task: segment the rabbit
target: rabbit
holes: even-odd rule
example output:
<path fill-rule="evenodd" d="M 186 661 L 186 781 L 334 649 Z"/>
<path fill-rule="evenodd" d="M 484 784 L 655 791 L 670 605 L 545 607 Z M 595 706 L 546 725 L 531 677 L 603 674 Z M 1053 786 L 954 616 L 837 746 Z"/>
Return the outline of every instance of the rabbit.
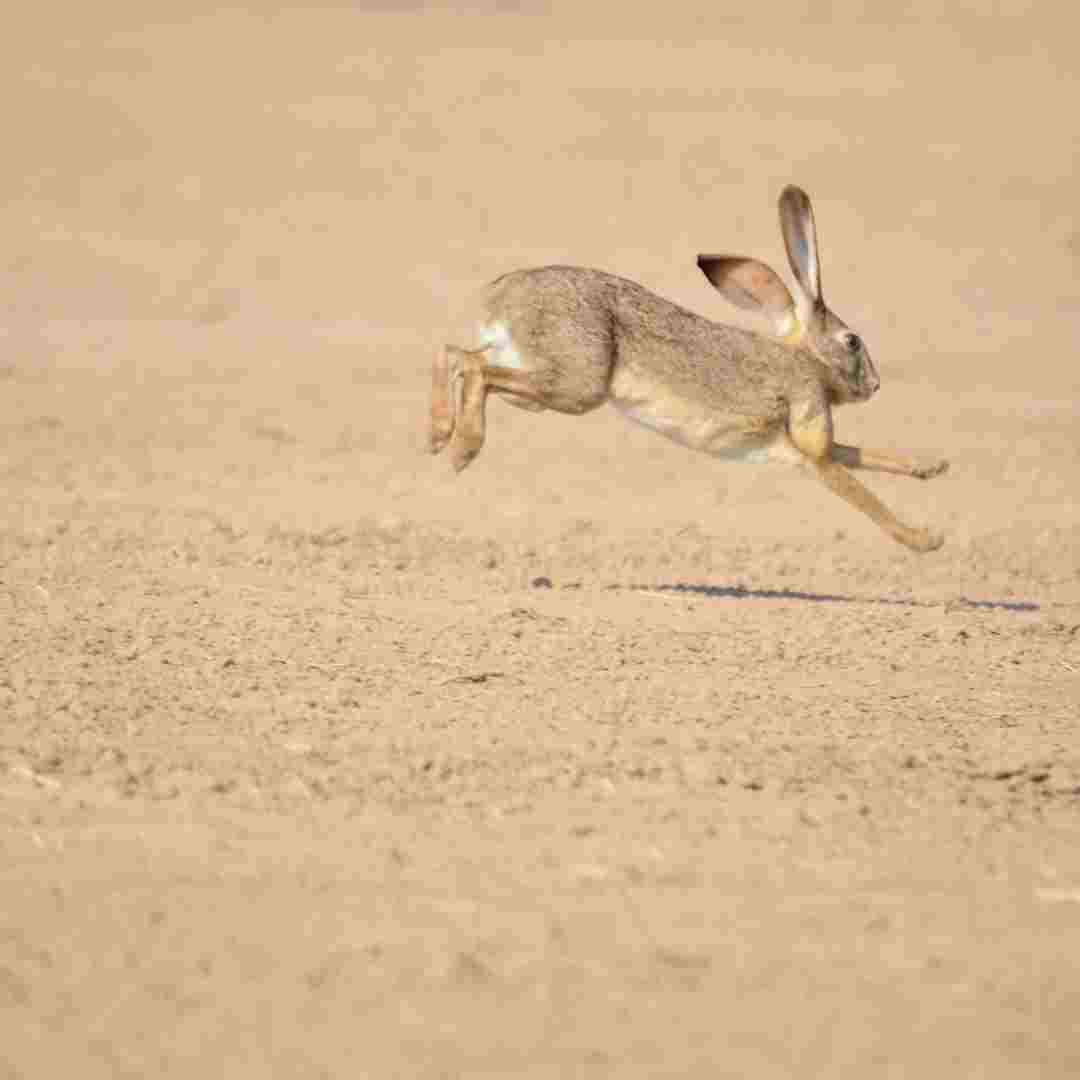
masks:
<path fill-rule="evenodd" d="M 661 298 L 632 281 L 594 269 L 557 265 L 511 272 L 494 280 L 483 293 L 478 346 L 468 349 L 448 345 L 437 351 L 433 366 L 430 449 L 435 454 L 448 445 L 452 465 L 460 472 L 484 446 L 486 397 L 492 391 L 516 407 L 581 415 L 609 402 L 627 418 L 687 447 L 729 461 L 785 463 L 810 467 L 827 487 L 869 516 L 892 538 L 916 552 L 936 551 L 944 541 L 939 533 L 902 524 L 848 469 L 860 469 L 926 479 L 945 473 L 949 462 L 844 445 L 833 440 L 833 406 L 870 400 L 881 381 L 864 343 L 824 303 L 814 213 L 806 192 L 788 185 L 779 197 L 780 228 L 797 286 L 797 303 L 778 274 L 756 259 L 726 255 L 699 255 L 696 263 L 714 287 L 734 305 L 763 315 L 772 325 L 773 337 L 716 323 Z"/>

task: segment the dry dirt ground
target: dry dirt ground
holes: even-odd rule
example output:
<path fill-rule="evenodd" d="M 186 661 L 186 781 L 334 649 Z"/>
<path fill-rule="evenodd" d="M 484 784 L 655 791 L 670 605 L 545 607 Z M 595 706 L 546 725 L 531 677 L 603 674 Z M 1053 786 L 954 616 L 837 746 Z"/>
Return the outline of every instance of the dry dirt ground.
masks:
<path fill-rule="evenodd" d="M 9 20 L 0 49 L 4 150 L 0 192 L 0 498 L 0 1077 L 1066 1077 L 1080 1074 L 1080 304 L 1075 112 L 1077 16 L 1069 5 L 1000 4 L 987 16 L 920 5 L 812 4 L 725 15 L 724 5 L 494 5 L 424 9 L 419 5 L 31 5 Z M 953 471 L 931 483 L 872 476 L 870 485 L 907 520 L 947 531 L 944 550 L 918 558 L 799 472 L 720 465 L 599 412 L 579 420 L 490 407 L 488 448 L 461 478 L 422 451 L 429 360 L 457 299 L 508 268 L 561 260 L 612 269 L 717 319 L 733 315 L 693 266 L 697 250 L 736 250 L 781 263 L 774 199 L 794 179 L 815 196 L 829 299 L 869 342 L 885 384 L 877 400 L 838 415 L 844 441 L 947 455 Z"/>

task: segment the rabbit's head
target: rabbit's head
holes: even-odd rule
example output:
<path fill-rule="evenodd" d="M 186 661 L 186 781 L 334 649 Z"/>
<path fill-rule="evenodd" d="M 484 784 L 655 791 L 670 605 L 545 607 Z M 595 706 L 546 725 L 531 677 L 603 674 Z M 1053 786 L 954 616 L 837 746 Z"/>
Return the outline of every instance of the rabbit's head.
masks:
<path fill-rule="evenodd" d="M 878 373 L 862 340 L 828 308 L 823 298 L 816 231 L 810 199 L 800 188 L 787 186 L 779 199 L 781 228 L 790 263 L 798 286 L 798 303 L 780 278 L 767 264 L 745 257 L 700 255 L 697 263 L 713 285 L 729 300 L 740 307 L 766 315 L 783 343 L 812 352 L 823 366 L 830 396 L 837 403 L 863 401 L 873 396 L 881 384 Z"/>

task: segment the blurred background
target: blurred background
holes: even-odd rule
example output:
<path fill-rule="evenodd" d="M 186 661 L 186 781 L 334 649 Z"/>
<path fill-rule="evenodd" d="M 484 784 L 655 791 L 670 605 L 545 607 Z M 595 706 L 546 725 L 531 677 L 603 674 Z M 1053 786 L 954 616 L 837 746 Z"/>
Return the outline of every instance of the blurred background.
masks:
<path fill-rule="evenodd" d="M 126 318 L 315 320 L 425 333 L 462 283 L 483 281 L 515 265 L 568 260 L 627 273 L 697 308 L 720 306 L 696 278 L 692 256 L 701 248 L 734 248 L 780 259 L 773 204 L 782 184 L 795 180 L 811 192 L 818 208 L 829 291 L 839 309 L 868 327 L 887 368 L 960 382 L 985 374 L 978 360 L 1001 357 L 991 381 L 1029 387 L 1030 371 L 1017 354 L 1036 341 L 1050 356 L 1075 340 L 1061 326 L 1077 316 L 1076 134 L 1067 120 L 1077 91 L 1073 14 L 1055 4 L 793 2 L 726 13 L 723 5 L 673 2 L 657 10 L 601 3 L 325 4 L 179 5 L 112 1 L 91 7 L 39 3 L 11 22 L 0 47 L 5 153 L 2 182 L 3 288 L 9 312 Z"/>

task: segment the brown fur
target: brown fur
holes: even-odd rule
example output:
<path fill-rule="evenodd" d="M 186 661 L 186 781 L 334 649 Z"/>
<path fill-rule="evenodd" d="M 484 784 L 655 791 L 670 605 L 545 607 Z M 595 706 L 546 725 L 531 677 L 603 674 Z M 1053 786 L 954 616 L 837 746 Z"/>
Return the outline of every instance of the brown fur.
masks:
<path fill-rule="evenodd" d="M 740 306 L 758 310 L 771 320 L 779 339 L 711 321 L 659 297 L 634 282 L 599 270 L 556 265 L 510 273 L 491 283 L 481 300 L 480 325 L 487 328 L 487 343 L 471 351 L 449 346 L 438 354 L 433 369 L 431 449 L 436 453 L 449 442 L 452 462 L 459 471 L 469 464 L 483 446 L 485 396 L 493 391 L 519 407 L 580 415 L 609 401 L 630 417 L 685 445 L 711 454 L 809 465 L 830 489 L 874 519 L 888 534 L 916 551 L 939 548 L 941 537 L 902 525 L 844 466 L 928 478 L 946 470 L 946 461 L 919 462 L 905 456 L 838 445 L 833 440 L 832 407 L 868 399 L 879 387 L 879 378 L 865 347 L 827 307 L 821 294 L 816 234 L 809 198 L 796 188 L 786 188 L 780 199 L 781 226 L 801 296 L 798 307 L 776 272 L 756 260 L 729 256 L 700 256 L 699 265 L 717 289 Z M 460 384 L 461 403 L 455 412 L 452 388 Z"/>

